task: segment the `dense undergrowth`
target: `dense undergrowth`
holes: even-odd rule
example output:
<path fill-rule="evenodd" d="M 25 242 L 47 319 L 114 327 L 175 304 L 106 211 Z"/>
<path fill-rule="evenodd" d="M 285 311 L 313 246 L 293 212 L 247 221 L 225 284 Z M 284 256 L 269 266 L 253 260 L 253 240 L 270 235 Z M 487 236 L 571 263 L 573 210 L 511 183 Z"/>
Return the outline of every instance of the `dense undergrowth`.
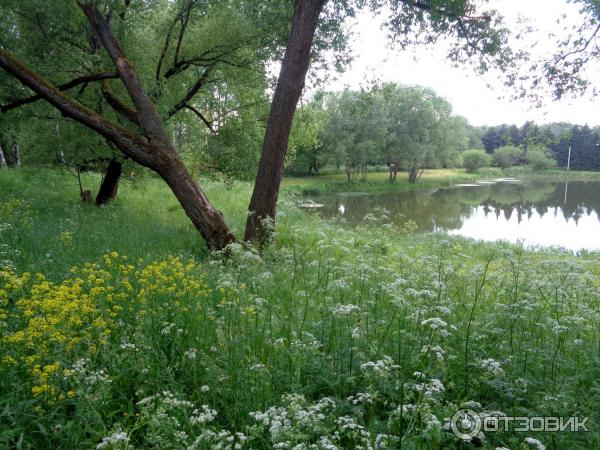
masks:
<path fill-rule="evenodd" d="M 479 243 L 441 235 L 415 236 L 388 223 L 385 210 L 356 230 L 309 218 L 286 197 L 282 198 L 276 242 L 261 256 L 237 243 L 224 255 L 207 253 L 170 193 L 157 179 L 126 182 L 116 203 L 100 209 L 80 204 L 71 178 L 55 172 L 9 172 L 0 173 L 0 448 L 117 448 L 121 449 L 302 448 L 334 449 L 369 448 L 525 448 L 584 449 L 599 448 L 599 360 L 600 254 L 575 255 L 558 250 L 527 251 L 513 245 Z M 589 432 L 488 432 L 464 443 L 450 431 L 448 421 L 459 408 L 467 406 L 483 416 L 587 416 Z M 227 191 L 218 182 L 206 182 L 208 194 L 239 233 L 250 186 L 236 183 Z"/>

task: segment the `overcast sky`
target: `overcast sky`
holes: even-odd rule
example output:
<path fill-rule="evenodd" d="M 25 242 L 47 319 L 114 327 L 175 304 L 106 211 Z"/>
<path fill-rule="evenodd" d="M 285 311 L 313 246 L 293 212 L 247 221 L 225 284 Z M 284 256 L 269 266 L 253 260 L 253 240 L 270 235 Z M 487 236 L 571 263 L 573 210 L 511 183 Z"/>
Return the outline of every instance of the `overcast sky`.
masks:
<path fill-rule="evenodd" d="M 445 58 L 446 52 L 442 45 L 432 48 L 401 51 L 388 48 L 385 32 L 380 28 L 381 20 L 366 13 L 358 16 L 353 25 L 354 34 L 351 44 L 354 61 L 346 72 L 329 81 L 325 88 L 329 90 L 340 90 L 347 86 L 357 88 L 371 80 L 391 81 L 403 84 L 417 84 L 431 87 L 452 104 L 454 113 L 464 116 L 474 125 L 493 125 L 505 123 L 521 124 L 528 120 L 533 120 L 540 124 L 560 121 L 600 126 L 600 115 L 598 109 L 600 98 L 594 100 L 589 96 L 577 99 L 565 99 L 558 102 L 549 102 L 541 108 L 532 107 L 528 102 L 511 100 L 497 73 L 478 75 L 469 67 L 453 68 Z M 519 17 L 526 19 L 538 32 L 528 36 L 527 46 L 532 49 L 534 43 L 539 42 L 534 51 L 538 54 L 550 54 L 554 48 L 553 41 L 548 38 L 549 31 L 559 34 L 566 23 L 576 21 L 578 14 L 577 9 L 565 0 L 490 0 L 490 6 L 500 11 L 510 29 L 515 30 L 519 29 Z M 569 17 L 557 22 L 564 13 Z"/>

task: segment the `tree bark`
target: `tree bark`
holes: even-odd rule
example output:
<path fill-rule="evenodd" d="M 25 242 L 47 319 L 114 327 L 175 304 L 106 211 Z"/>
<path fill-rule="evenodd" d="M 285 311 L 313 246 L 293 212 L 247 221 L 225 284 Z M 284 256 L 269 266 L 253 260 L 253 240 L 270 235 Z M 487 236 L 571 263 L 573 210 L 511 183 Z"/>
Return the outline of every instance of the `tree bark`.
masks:
<path fill-rule="evenodd" d="M 197 228 L 211 249 L 222 249 L 236 240 L 234 236 L 227 226 L 221 213 L 213 206 L 187 170 L 179 155 L 175 155 L 172 159 L 168 160 L 165 165 L 160 167 L 156 170 L 169 186 L 175 195 L 186 214 L 194 225 Z"/>
<path fill-rule="evenodd" d="M 15 163 L 15 167 L 19 168 L 20 166 L 21 168 L 21 159 L 20 148 L 19 144 L 15 144 L 14 147 Z"/>
<path fill-rule="evenodd" d="M 6 161 L 1 145 L 0 146 L 0 169 L 7 168 L 7 164 Z"/>
<path fill-rule="evenodd" d="M 119 183 L 122 172 L 122 164 L 113 158 L 109 163 L 106 170 L 104 178 L 102 182 L 96 198 L 96 205 L 103 205 L 116 198 L 118 191 Z"/>
<path fill-rule="evenodd" d="M 274 224 L 278 194 L 295 109 L 303 88 L 310 61 L 310 52 L 320 13 L 326 0 L 295 0 L 291 31 L 288 40 L 288 45 L 283 59 L 267 125 L 257 174 L 249 208 L 244 239 L 262 244 L 270 235 L 270 227 L 265 225 L 265 219 Z"/>

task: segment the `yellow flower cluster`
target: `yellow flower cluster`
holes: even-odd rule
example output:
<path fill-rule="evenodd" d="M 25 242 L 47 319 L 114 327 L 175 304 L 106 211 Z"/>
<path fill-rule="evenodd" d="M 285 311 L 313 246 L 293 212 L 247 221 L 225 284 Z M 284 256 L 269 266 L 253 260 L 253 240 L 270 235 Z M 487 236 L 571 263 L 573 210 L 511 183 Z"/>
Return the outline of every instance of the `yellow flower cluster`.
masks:
<path fill-rule="evenodd" d="M 151 263 L 135 274 L 140 287 L 137 297 L 140 302 L 145 303 L 150 300 L 159 296 L 168 296 L 173 302 L 174 306 L 179 306 L 182 298 L 195 298 L 197 299 L 206 297 L 210 292 L 205 283 L 205 273 L 199 271 L 199 266 L 192 260 L 185 264 L 177 257 L 171 257 L 166 260 Z"/>
<path fill-rule="evenodd" d="M 19 276 L 11 269 L 7 267 L 5 267 L 0 269 L 0 325 L 2 325 L 8 317 L 8 312 L 7 308 L 9 304 L 9 299 L 18 294 L 28 283 L 32 275 L 26 272 Z"/>
<path fill-rule="evenodd" d="M 103 264 L 88 263 L 80 267 L 73 267 L 68 278 L 59 283 L 53 283 L 41 274 L 36 274 L 31 281 L 30 274 L 25 273 L 19 276 L 7 269 L 0 270 L 0 322 L 4 321 L 6 333 L 0 339 L 0 368 L 20 364 L 24 366 L 32 377 L 33 386 L 31 391 L 34 397 L 43 397 L 48 403 L 73 396 L 73 392 L 68 390 L 70 367 L 75 360 L 91 357 L 103 349 L 109 349 L 112 334 L 118 331 L 116 324 L 119 319 L 131 322 L 136 316 L 145 314 L 166 302 L 171 310 L 188 311 L 189 304 L 198 304 L 195 300 L 206 297 L 209 292 L 205 280 L 205 274 L 194 261 L 184 263 L 177 256 L 145 265 L 141 259 L 136 266 L 127 263 L 127 258 L 114 251 L 102 257 Z"/>
<path fill-rule="evenodd" d="M 62 243 L 64 246 L 68 246 L 72 245 L 73 241 L 73 233 L 69 231 L 65 231 L 60 234 L 59 238 Z"/>

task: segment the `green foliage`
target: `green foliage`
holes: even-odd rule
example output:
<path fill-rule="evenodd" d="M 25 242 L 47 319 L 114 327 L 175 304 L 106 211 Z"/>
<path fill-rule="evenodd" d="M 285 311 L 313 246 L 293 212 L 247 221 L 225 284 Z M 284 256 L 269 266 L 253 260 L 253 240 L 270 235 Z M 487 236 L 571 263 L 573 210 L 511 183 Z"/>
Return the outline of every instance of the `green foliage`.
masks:
<path fill-rule="evenodd" d="M 506 168 L 514 166 L 518 164 L 523 156 L 523 152 L 520 148 L 513 146 L 505 146 L 499 148 L 495 150 L 492 156 L 492 160 L 494 165 L 502 168 Z"/>
<path fill-rule="evenodd" d="M 455 165 L 458 153 L 467 147 L 468 141 L 466 120 L 461 117 L 452 116 L 450 104 L 430 89 L 414 86 L 401 86 L 391 83 L 387 83 L 358 91 L 345 90 L 339 93 L 329 93 L 323 94 L 321 115 L 326 119 L 320 119 L 324 155 L 321 159 L 339 167 L 344 165 L 365 171 L 368 165 L 387 165 L 394 164 L 401 168 L 446 167 Z"/>
<path fill-rule="evenodd" d="M 474 150 L 467 150 L 461 154 L 463 163 L 463 167 L 470 173 L 474 173 L 482 168 L 489 167 L 492 161 L 492 157 L 481 150 Z"/>
<path fill-rule="evenodd" d="M 532 167 L 536 170 L 542 170 L 549 169 L 556 166 L 557 162 L 549 156 L 549 151 L 546 147 L 537 146 L 532 148 L 531 148 L 526 152 L 525 157 L 528 165 Z"/>

